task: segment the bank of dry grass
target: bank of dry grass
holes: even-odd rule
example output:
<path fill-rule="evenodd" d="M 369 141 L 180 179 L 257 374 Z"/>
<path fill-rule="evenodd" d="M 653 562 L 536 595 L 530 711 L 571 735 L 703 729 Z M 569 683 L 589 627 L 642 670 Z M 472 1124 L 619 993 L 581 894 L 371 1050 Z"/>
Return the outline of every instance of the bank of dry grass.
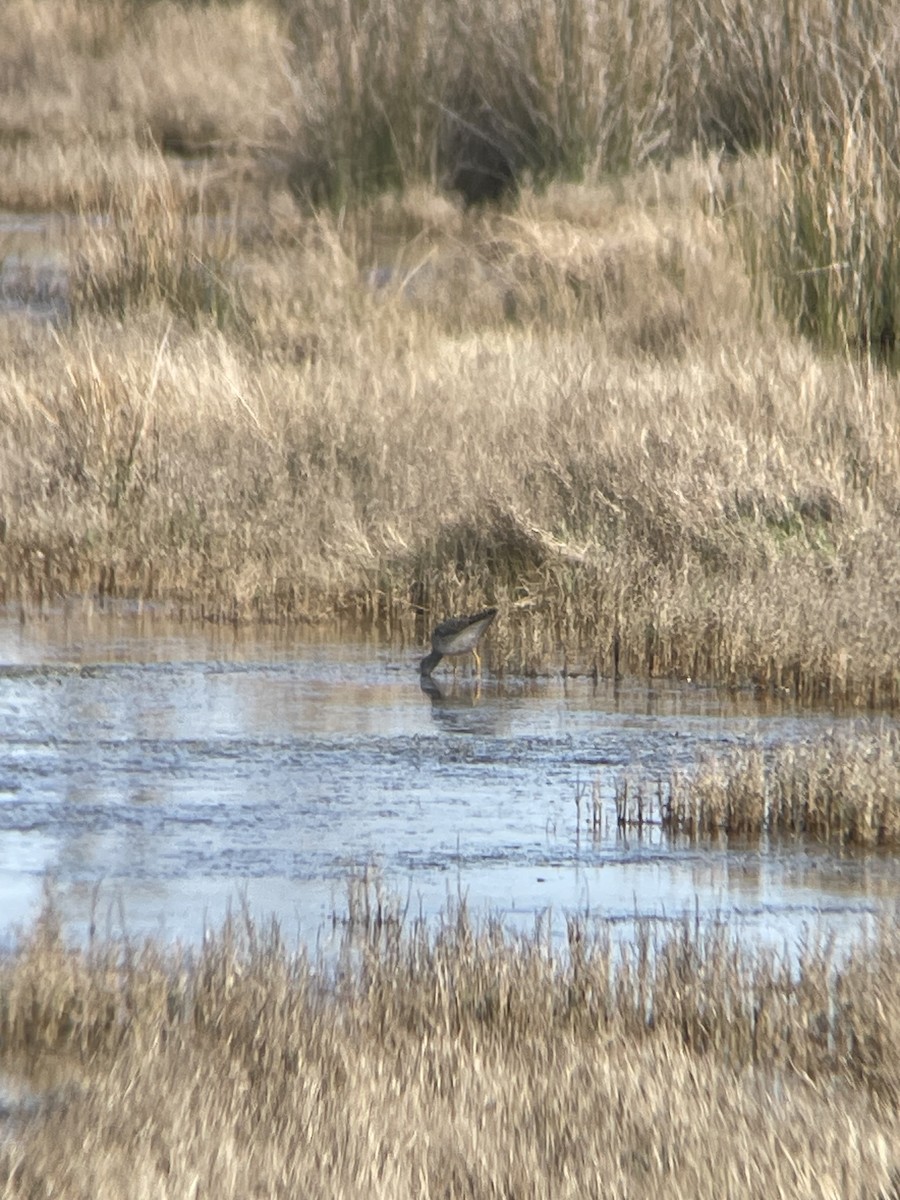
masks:
<path fill-rule="evenodd" d="M 753 685 L 841 703 L 895 705 L 898 699 L 900 418 L 891 361 L 890 154 L 851 155 L 860 111 L 889 124 L 893 101 L 887 69 L 859 74 L 867 54 L 888 65 L 895 50 L 878 4 L 861 5 L 853 23 L 826 5 L 754 23 L 743 5 L 514 6 L 491 14 L 455 7 L 325 5 L 315 9 L 251 0 L 229 5 L 16 0 L 0 14 L 2 68 L 10 88 L 0 106 L 3 203 L 73 210 L 67 247 L 70 322 L 54 332 L 8 322 L 0 329 L 0 597 L 29 609 L 70 593 L 163 600 L 188 615 L 290 621 L 347 613 L 402 623 L 492 601 L 501 607 L 491 662 L 495 670 L 635 671 Z M 612 182 L 524 190 L 515 213 L 465 214 L 435 190 L 446 109 L 464 102 L 520 131 L 536 179 L 630 169 Z M 842 154 L 824 155 L 805 192 L 801 185 L 799 113 L 816 113 L 825 88 L 847 118 Z M 821 278 L 830 261 L 856 263 L 826 295 L 786 286 L 792 278 Z M 794 334 L 797 326 L 843 353 L 824 359 Z M 311 214 L 315 198 L 356 202 L 332 216 Z M 722 145 L 763 151 L 735 159 L 689 147 Z M 399 198 L 360 199 L 387 183 L 406 186 Z M 494 96 L 461 86 L 462 61 Z M 853 228 L 874 231 L 850 253 L 841 237 Z M 847 178 L 840 224 L 828 189 Z M 830 248 L 821 262 L 807 254 L 822 233 Z M 779 50 L 768 66 L 760 29 Z M 383 157 L 367 167 L 359 139 Z M 610 61 L 579 58 L 577 44 Z M 521 108 L 501 114 L 504 94 Z"/>
<path fill-rule="evenodd" d="M 10 0 L 0 17 L 4 95 L 0 110 L 0 143 L 11 148 L 52 146 L 64 156 L 88 137 L 106 146 L 131 137 L 179 155 L 242 155 L 270 177 L 290 178 L 301 194 L 337 200 L 428 181 L 464 162 L 472 167 L 490 142 L 514 169 L 544 180 L 622 171 L 683 156 L 695 145 L 743 152 L 774 148 L 799 113 L 824 135 L 859 111 L 884 135 L 894 114 L 898 43 L 889 0 L 853 0 L 840 6 L 818 0 L 792 6 L 743 0 L 654 0 L 636 7 L 624 0 L 517 0 L 485 8 L 471 0 L 300 4 L 287 0 L 179 4 L 162 0 Z M 26 169 L 2 174 L 5 204 L 29 176 Z"/>
<path fill-rule="evenodd" d="M 216 175 L 227 179 L 230 193 L 248 168 L 249 147 L 264 147 L 268 130 L 291 90 L 282 66 L 283 45 L 278 22 L 268 5 L 251 3 L 196 6 L 165 2 L 146 4 L 125 0 L 97 3 L 86 0 L 12 0 L 0 10 L 0 162 L 3 180 L 0 205 L 17 209 L 67 210 L 104 207 L 114 186 L 160 177 L 160 149 L 172 152 L 171 168 L 180 174 L 178 162 L 202 156 L 216 159 Z M 194 171 L 184 173 L 188 189 Z"/>
<path fill-rule="evenodd" d="M 893 377 L 851 362 L 823 361 L 770 318 L 749 321 L 750 289 L 724 230 L 702 201 L 712 168 L 698 158 L 663 177 L 649 171 L 622 188 L 562 189 L 524 200 L 517 215 L 466 217 L 427 192 L 336 221 L 303 221 L 290 207 L 273 216 L 274 242 L 245 244 L 239 224 L 214 224 L 203 213 L 172 218 L 164 191 L 135 192 L 118 223 L 73 231 L 75 325 L 55 332 L 7 324 L 2 365 L 2 598 L 29 606 L 72 592 L 155 598 L 218 619 L 308 619 L 343 611 L 398 622 L 492 602 L 502 607 L 492 651 L 494 669 L 631 671 L 746 683 L 849 703 L 896 703 L 900 550 L 894 532 L 900 505 L 900 411 Z"/>
<path fill-rule="evenodd" d="M 539 940 L 512 944 L 496 931 L 474 931 L 463 915 L 437 937 L 385 928 L 335 974 L 288 953 L 276 932 L 231 925 L 192 956 L 154 947 L 65 949 L 47 916 L 0 971 L 3 1066 L 24 1072 L 39 1088 L 38 1103 L 14 1107 L 2 1120 L 15 1136 L 0 1138 L 0 1191 L 7 1197 L 59 1194 L 96 1200 L 121 1195 L 270 1196 L 605 1196 L 841 1197 L 886 1200 L 897 1195 L 900 1011 L 895 984 L 900 957 L 895 924 L 887 921 L 876 939 L 836 966 L 824 944 L 812 943 L 792 970 L 762 950 L 738 949 L 723 931 L 679 930 L 665 936 L 644 931 L 633 948 L 616 950 L 572 924 L 567 955 L 554 957 Z"/>

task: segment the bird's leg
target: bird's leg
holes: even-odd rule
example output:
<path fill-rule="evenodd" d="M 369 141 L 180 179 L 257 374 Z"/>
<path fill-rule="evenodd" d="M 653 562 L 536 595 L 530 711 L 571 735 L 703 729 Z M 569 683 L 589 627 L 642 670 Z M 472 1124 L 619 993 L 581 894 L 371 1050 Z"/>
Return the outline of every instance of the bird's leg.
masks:
<path fill-rule="evenodd" d="M 480 678 L 481 672 L 481 659 L 478 653 L 477 648 L 473 648 L 472 652 L 475 660 L 476 669 L 476 673 Z"/>

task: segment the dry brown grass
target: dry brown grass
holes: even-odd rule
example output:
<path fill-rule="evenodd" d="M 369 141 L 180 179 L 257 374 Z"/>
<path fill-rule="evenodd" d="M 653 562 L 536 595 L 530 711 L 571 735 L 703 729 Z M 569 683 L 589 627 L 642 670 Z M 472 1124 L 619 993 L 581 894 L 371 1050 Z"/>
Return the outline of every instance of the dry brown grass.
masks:
<path fill-rule="evenodd" d="M 288 180 L 298 194 L 338 205 L 365 195 L 453 175 L 458 166 L 478 167 L 488 149 L 515 173 L 539 180 L 593 178 L 683 156 L 695 146 L 744 152 L 775 147 L 799 113 L 825 141 L 856 112 L 887 145 L 895 119 L 898 43 L 890 0 L 852 0 L 840 5 L 815 0 L 787 9 L 775 0 L 646 0 L 509 0 L 486 7 L 473 1 L 322 0 L 314 6 L 279 0 L 176 4 L 167 0 L 9 0 L 0 15 L 0 144 L 4 149 L 0 203 L 49 202 L 58 204 L 104 196 L 88 174 L 83 187 L 67 194 L 54 174 L 75 182 L 70 164 L 86 137 L 114 155 L 122 140 L 161 147 L 175 156 L 214 155 L 234 182 L 249 168 L 268 181 Z"/>
<path fill-rule="evenodd" d="M 413 6 L 392 49 L 380 6 L 324 5 L 315 12 L 268 4 L 186 5 L 17 0 L 0 17 L 10 98 L 0 113 L 6 203 L 74 206 L 68 245 L 72 323 L 57 333 L 6 323 L 0 333 L 0 598 L 32 606 L 72 592 L 153 598 L 218 619 L 296 620 L 346 612 L 396 623 L 491 601 L 501 606 L 494 669 L 624 671 L 720 680 L 840 703 L 896 705 L 898 698 L 900 439 L 897 384 L 866 359 L 823 360 L 774 318 L 766 290 L 751 287 L 722 211 L 753 209 L 766 229 L 777 159 L 726 160 L 698 153 L 600 185 L 525 189 L 516 213 L 464 214 L 425 184 L 323 218 L 297 209 L 295 167 L 331 146 L 345 167 L 372 120 L 387 121 L 398 180 L 434 179 L 440 130 L 425 121 L 421 91 L 441 25 L 435 10 Z M 764 110 L 765 56 L 744 6 L 704 6 L 695 46 L 689 8 L 609 6 L 607 46 L 627 45 L 594 116 L 573 109 L 585 72 L 601 76 L 557 42 L 570 27 L 537 3 L 497 14 L 495 32 L 460 2 L 441 86 L 456 86 L 461 30 L 484 32 L 482 76 L 518 98 L 542 145 L 587 139 L 626 166 L 689 147 L 699 119 L 685 97 L 702 95 L 750 130 L 740 143 L 774 145 L 779 112 Z M 806 96 L 816 54 L 838 36 L 819 9 L 785 28 L 780 64 Z M 416 44 L 422 51 L 394 110 L 382 97 Z M 851 63 L 882 42 L 846 31 Z M 663 70 L 675 44 L 685 51 L 685 76 Z M 727 61 L 731 93 L 707 88 Z M 593 21 L 589 6 L 572 5 L 567 21 Z M 337 194 L 366 190 L 343 176 Z M 881 30 L 874 4 L 864 27 Z M 522 91 L 504 82 L 520 69 Z"/>
<path fill-rule="evenodd" d="M 402 622 L 420 608 L 436 613 L 492 601 L 504 610 L 492 664 L 497 670 L 614 669 L 754 684 L 840 702 L 896 704 L 900 550 L 893 534 L 900 505 L 900 410 L 892 377 L 818 359 L 769 320 L 748 321 L 749 288 L 720 225 L 698 200 L 710 171 L 699 159 L 662 178 L 651 171 L 622 189 L 557 189 L 542 199 L 526 197 L 518 215 L 469 218 L 423 195 L 336 223 L 272 211 L 274 242 L 246 244 L 239 221 L 215 227 L 201 215 L 173 216 L 164 190 L 149 186 L 121 205 L 115 225 L 74 230 L 76 325 L 57 334 L 7 325 L 2 370 L 2 596 L 26 605 L 73 592 L 152 597 L 216 618 L 298 619 L 348 611 Z M 393 281 L 378 289 L 367 271 L 393 264 Z"/>
<path fill-rule="evenodd" d="M 900 735 L 892 725 L 875 729 L 847 728 L 807 742 L 789 742 L 768 750 L 762 747 L 724 749 L 707 755 L 692 770 L 675 772 L 668 780 L 623 776 L 615 782 L 618 823 L 631 828 L 657 822 L 669 832 L 703 840 L 723 835 L 740 839 L 802 837 L 854 848 L 897 847 L 900 842 Z"/>
<path fill-rule="evenodd" d="M 810 943 L 793 971 L 765 952 L 737 948 L 723 930 L 642 934 L 633 948 L 616 950 L 572 924 L 567 955 L 553 956 L 540 940 L 511 943 L 495 930 L 474 931 L 463 914 L 437 937 L 393 931 L 332 972 L 287 952 L 277 932 L 231 924 L 194 956 L 152 947 L 65 949 L 47 915 L 0 972 L 3 1064 L 38 1087 L 37 1106 L 11 1107 L 9 1136 L 0 1140 L 0 1194 L 7 1197 L 215 1196 L 474 1197 L 502 1195 L 635 1197 L 682 1196 L 884 1198 L 897 1195 L 900 1011 L 895 984 L 900 952 L 894 923 L 837 966 L 824 943 Z"/>
<path fill-rule="evenodd" d="M 5 85 L 0 91 L 0 206 L 21 209 L 68 209 L 106 205 L 111 187 L 159 175 L 159 148 L 178 156 L 216 155 L 215 174 L 226 178 L 232 191 L 247 168 L 247 153 L 263 148 L 276 115 L 291 93 L 285 70 L 281 21 L 267 5 L 250 2 L 197 7 L 166 2 L 143 4 L 136 0 L 12 0 L 0 8 L 0 70 Z"/>

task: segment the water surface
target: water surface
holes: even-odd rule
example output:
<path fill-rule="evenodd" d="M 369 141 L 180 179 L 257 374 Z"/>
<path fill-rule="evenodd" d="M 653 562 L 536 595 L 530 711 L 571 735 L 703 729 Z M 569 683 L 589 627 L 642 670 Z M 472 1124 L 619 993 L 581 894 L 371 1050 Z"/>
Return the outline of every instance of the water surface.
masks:
<path fill-rule="evenodd" d="M 438 694 L 423 693 L 414 667 L 421 648 L 390 646 L 373 639 L 175 626 L 148 615 L 106 616 L 76 609 L 22 624 L 10 614 L 0 620 L 0 930 L 5 941 L 39 909 L 45 881 L 50 878 L 70 934 L 82 938 L 90 928 L 195 942 L 235 904 L 278 918 L 286 937 L 324 946 L 341 934 L 332 917 L 347 910 L 348 879 L 364 872 L 413 915 L 432 918 L 462 897 L 473 913 L 498 915 L 512 927 L 529 930 L 542 920 L 559 932 L 571 913 L 604 920 L 627 937 L 637 916 L 663 920 L 697 912 L 774 941 L 795 943 L 812 927 L 852 935 L 900 895 L 900 873 L 893 857 L 841 855 L 808 845 L 730 849 L 671 840 L 655 828 L 624 837 L 616 828 L 612 791 L 617 774 L 665 775 L 675 766 L 690 767 L 705 750 L 747 742 L 768 744 L 819 735 L 852 719 L 687 685 L 486 679 L 478 690 L 464 672 L 437 672 Z M 589 829 L 589 795 L 597 780 L 603 805 L 601 828 Z"/>

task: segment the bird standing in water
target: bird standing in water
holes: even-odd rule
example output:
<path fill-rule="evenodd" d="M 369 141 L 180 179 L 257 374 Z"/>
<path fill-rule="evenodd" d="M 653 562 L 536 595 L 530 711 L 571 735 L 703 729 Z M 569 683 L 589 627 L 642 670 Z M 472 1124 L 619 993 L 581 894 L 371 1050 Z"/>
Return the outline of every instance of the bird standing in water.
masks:
<path fill-rule="evenodd" d="M 481 660 L 476 647 L 498 611 L 496 607 L 490 607 L 470 615 L 449 618 L 437 625 L 432 634 L 432 651 L 420 662 L 420 674 L 423 679 L 429 677 L 443 657 L 472 653 L 475 659 L 477 674 L 481 673 Z"/>

